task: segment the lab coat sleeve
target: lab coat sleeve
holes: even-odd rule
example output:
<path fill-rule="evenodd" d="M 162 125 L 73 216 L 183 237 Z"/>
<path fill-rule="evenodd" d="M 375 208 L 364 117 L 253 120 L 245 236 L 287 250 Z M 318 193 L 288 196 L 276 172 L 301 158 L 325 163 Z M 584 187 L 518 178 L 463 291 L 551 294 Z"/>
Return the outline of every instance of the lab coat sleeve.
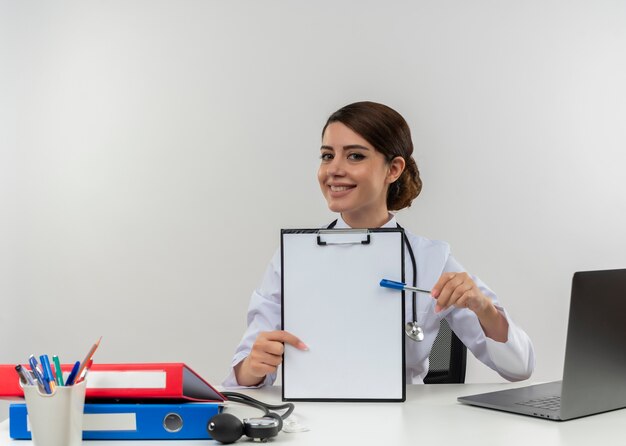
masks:
<path fill-rule="evenodd" d="M 234 371 L 234 367 L 248 356 L 259 333 L 265 331 L 279 330 L 281 325 L 281 303 L 280 252 L 277 250 L 266 270 L 260 286 L 252 294 L 249 305 L 247 316 L 248 326 L 235 352 L 228 375 L 221 385 L 228 388 L 241 387 L 237 382 Z M 272 385 L 276 378 L 276 373 L 266 376 L 265 380 L 256 387 L 261 387 L 267 385 Z"/>
<path fill-rule="evenodd" d="M 499 304 L 497 296 L 477 276 L 471 276 L 477 285 L 486 296 L 491 299 L 498 311 L 507 319 L 509 329 L 506 343 L 498 342 L 486 336 L 475 313 L 468 309 L 462 308 L 450 308 L 446 316 L 451 328 L 474 355 L 478 359 L 491 368 L 508 381 L 517 381 L 528 379 L 534 370 L 535 362 L 533 345 L 527 334 L 515 324 L 504 308 Z M 444 272 L 459 272 L 465 270 L 451 255 L 445 265 Z"/>
<path fill-rule="evenodd" d="M 535 364 L 534 351 L 531 340 L 525 332 L 515 324 L 502 307 L 496 305 L 496 307 L 505 317 L 509 325 L 507 337 L 507 342 L 503 343 L 486 337 L 486 341 L 487 351 L 499 374 L 506 379 L 510 381 L 517 381 L 528 379 L 531 375 L 534 369 Z"/>

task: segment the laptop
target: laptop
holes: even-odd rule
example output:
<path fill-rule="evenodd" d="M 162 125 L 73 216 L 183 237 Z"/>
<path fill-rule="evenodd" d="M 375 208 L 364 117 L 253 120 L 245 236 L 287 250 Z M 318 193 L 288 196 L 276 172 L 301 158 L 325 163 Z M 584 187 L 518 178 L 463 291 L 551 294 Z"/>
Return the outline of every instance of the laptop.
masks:
<path fill-rule="evenodd" d="M 567 420 L 626 407 L 626 269 L 576 272 L 573 277 L 563 377 L 561 381 L 475 395 L 459 397 L 458 401 L 462 403 L 553 420 Z"/>

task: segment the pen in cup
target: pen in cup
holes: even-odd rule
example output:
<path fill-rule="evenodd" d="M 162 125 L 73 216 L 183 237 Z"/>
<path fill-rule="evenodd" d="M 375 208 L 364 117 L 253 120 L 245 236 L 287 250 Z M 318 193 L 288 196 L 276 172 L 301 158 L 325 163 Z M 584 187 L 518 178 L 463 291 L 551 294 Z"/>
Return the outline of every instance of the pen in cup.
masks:
<path fill-rule="evenodd" d="M 80 367 L 78 371 L 77 377 L 75 379 L 75 383 L 78 383 L 85 378 L 85 369 L 91 366 L 90 360 L 91 362 L 93 357 L 101 341 L 102 337 L 100 337 L 92 346 L 87 354 Z"/>
<path fill-rule="evenodd" d="M 40 355 L 40 361 L 42 366 L 43 372 L 43 379 L 47 382 L 50 389 L 50 393 L 54 392 L 56 385 L 54 380 L 54 376 L 51 368 L 48 356 L 44 354 L 45 355 Z"/>
<path fill-rule="evenodd" d="M 56 383 L 59 387 L 64 385 L 62 368 L 60 362 L 60 361 L 57 355 L 53 355 L 53 360 L 55 368 L 56 376 Z"/>
<path fill-rule="evenodd" d="M 51 392 L 50 388 L 48 384 L 45 380 L 41 372 L 38 367 L 38 364 L 34 355 L 31 355 L 29 359 L 30 366 L 42 393 L 50 394 Z"/>
<path fill-rule="evenodd" d="M 93 359 L 90 359 L 84 368 L 80 376 L 76 379 L 75 384 L 77 384 L 85 380 L 87 373 L 91 367 L 93 363 Z"/>
<path fill-rule="evenodd" d="M 35 382 L 30 374 L 25 368 L 18 364 L 14 367 L 17 372 L 23 385 L 36 385 Z"/>
<path fill-rule="evenodd" d="M 67 379 L 65 384 L 66 386 L 70 386 L 74 384 L 74 380 L 76 379 L 78 371 L 80 367 L 80 362 L 76 361 Z"/>

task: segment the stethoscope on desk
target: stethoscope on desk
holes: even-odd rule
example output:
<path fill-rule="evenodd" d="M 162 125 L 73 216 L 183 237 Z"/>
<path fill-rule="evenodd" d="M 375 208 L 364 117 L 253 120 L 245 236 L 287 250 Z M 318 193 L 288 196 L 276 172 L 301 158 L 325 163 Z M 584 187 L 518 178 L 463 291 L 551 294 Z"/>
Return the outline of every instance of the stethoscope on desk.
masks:
<path fill-rule="evenodd" d="M 403 238 L 407 248 L 412 265 L 412 279 L 413 289 L 411 290 L 412 294 L 412 321 L 406 323 L 404 328 L 407 336 L 411 339 L 418 342 L 424 340 L 424 332 L 417 318 L 417 292 L 427 292 L 424 290 L 419 290 L 417 287 L 417 269 L 415 256 L 410 243 L 404 231 L 403 232 Z M 328 225 L 327 229 L 333 229 L 337 223 L 337 219 Z M 403 229 L 400 225 L 396 223 L 398 229 Z"/>

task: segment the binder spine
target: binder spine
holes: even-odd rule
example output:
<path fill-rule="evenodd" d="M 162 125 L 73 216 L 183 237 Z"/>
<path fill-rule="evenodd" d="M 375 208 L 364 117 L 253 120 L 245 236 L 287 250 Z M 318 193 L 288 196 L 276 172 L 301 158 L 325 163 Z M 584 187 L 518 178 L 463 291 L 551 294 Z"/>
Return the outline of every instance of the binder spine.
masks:
<path fill-rule="evenodd" d="M 156 440 L 179 439 L 211 439 L 207 429 L 208 421 L 221 411 L 222 405 L 211 403 L 153 404 L 149 403 L 141 404 L 108 404 L 89 404 L 85 404 L 83 423 L 83 440 Z M 11 404 L 9 408 L 9 434 L 12 439 L 31 439 L 31 433 L 28 427 L 27 409 L 25 404 Z"/>

